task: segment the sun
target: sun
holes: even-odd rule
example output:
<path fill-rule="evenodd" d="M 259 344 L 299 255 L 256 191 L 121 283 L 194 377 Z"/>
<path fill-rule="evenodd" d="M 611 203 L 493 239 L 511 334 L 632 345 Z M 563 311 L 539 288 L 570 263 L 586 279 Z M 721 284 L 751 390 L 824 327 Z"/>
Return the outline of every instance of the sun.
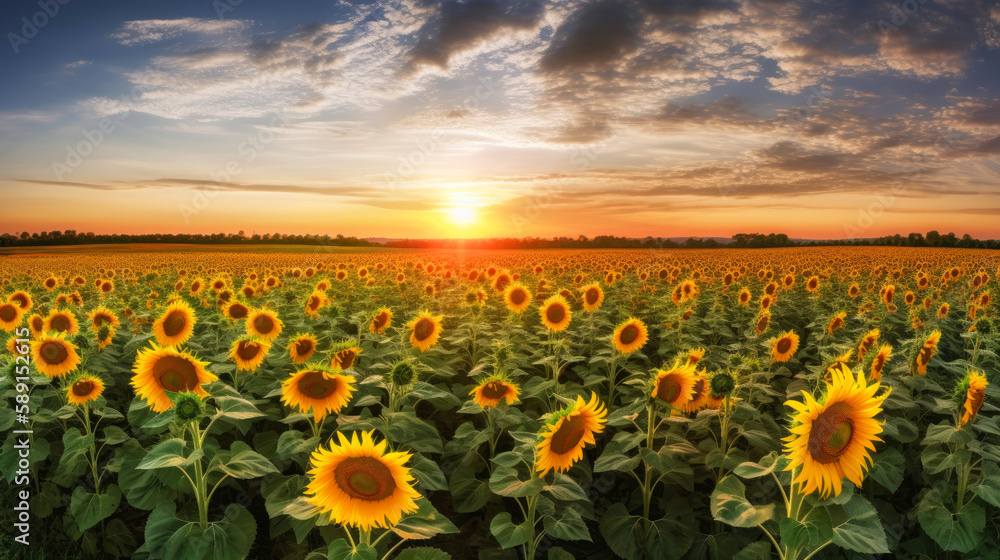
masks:
<path fill-rule="evenodd" d="M 458 225 L 467 226 L 475 223 L 477 218 L 476 211 L 474 208 L 467 206 L 457 206 L 448 209 L 451 221 Z"/>

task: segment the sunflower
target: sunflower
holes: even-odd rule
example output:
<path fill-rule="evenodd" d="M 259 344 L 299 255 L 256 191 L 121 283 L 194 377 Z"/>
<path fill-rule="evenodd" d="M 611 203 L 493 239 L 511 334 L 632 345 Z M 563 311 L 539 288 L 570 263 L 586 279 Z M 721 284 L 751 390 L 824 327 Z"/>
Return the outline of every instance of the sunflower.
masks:
<path fill-rule="evenodd" d="M 311 468 L 308 473 L 309 480 L 305 492 L 309 503 L 319 508 L 321 513 L 328 513 L 335 522 L 368 531 L 375 527 L 389 527 L 399 522 L 403 514 L 417 511 L 416 501 L 421 496 L 413 487 L 414 478 L 405 464 L 413 455 L 405 452 L 386 452 L 386 440 L 375 444 L 372 438 L 373 431 L 362 432 L 360 441 L 355 431 L 350 440 L 342 433 L 338 432 L 339 443 L 331 443 L 329 450 L 321 446 L 311 456 Z"/>
<path fill-rule="evenodd" d="M 312 318 L 317 318 L 319 315 L 319 311 L 328 304 L 329 299 L 324 292 L 318 290 L 313 292 L 306 301 L 305 310 L 306 315 Z"/>
<path fill-rule="evenodd" d="M 588 313 L 593 312 L 600 308 L 604 300 L 605 295 L 599 284 L 595 283 L 591 283 L 581 289 L 581 297 L 583 301 L 583 309 Z"/>
<path fill-rule="evenodd" d="M 771 313 L 766 310 L 762 310 L 758 315 L 755 320 L 754 325 L 756 335 L 760 336 L 762 334 L 766 331 L 770 321 L 771 317 Z"/>
<path fill-rule="evenodd" d="M 77 346 L 65 339 L 66 333 L 40 335 L 38 339 L 31 342 L 31 356 L 37 370 L 50 378 L 61 377 L 74 370 L 80 364 L 81 359 L 76 352 Z"/>
<path fill-rule="evenodd" d="M 51 292 L 53 290 L 59 285 L 59 281 L 55 276 L 50 276 L 43 282 L 43 286 L 46 290 Z"/>
<path fill-rule="evenodd" d="M 818 276 L 811 276 L 806 282 L 806 290 L 812 293 L 816 293 L 819 289 L 820 285 L 820 281 Z"/>
<path fill-rule="evenodd" d="M 784 438 L 786 452 L 790 461 L 785 470 L 801 469 L 793 482 L 804 484 L 803 493 L 808 494 L 818 490 L 823 498 L 840 494 L 844 476 L 860 488 L 865 473 L 871 462 L 869 451 L 874 451 L 873 441 L 883 441 L 876 436 L 883 431 L 882 424 L 873 418 L 882 410 L 881 406 L 891 390 L 876 397 L 881 384 L 866 385 L 864 375 L 859 374 L 856 379 L 848 368 L 835 373 L 832 383 L 827 383 L 824 397 L 818 402 L 810 394 L 803 391 L 805 402 L 789 400 L 785 404 L 798 412 L 792 418 L 794 424 L 790 435 Z"/>
<path fill-rule="evenodd" d="M 270 342 L 277 338 L 281 332 L 283 327 L 283 322 L 279 320 L 276 313 L 266 309 L 259 309 L 255 308 L 250 311 L 245 322 L 247 334 L 254 335 Z"/>
<path fill-rule="evenodd" d="M 962 405 L 959 427 L 963 427 L 969 424 L 974 420 L 985 400 L 985 391 L 989 384 L 986 378 L 981 372 L 970 369 L 960 384 L 960 391 L 957 396 L 965 400 Z"/>
<path fill-rule="evenodd" d="M 648 340 L 648 330 L 644 322 L 638 318 L 630 317 L 617 326 L 612 336 L 612 343 L 616 351 L 622 354 L 630 354 L 642 348 Z"/>
<path fill-rule="evenodd" d="M 881 380 L 883 368 L 888 362 L 892 355 L 892 346 L 888 344 L 884 344 L 883 343 L 874 357 L 871 365 L 869 377 L 871 381 L 876 382 Z"/>
<path fill-rule="evenodd" d="M 586 402 L 578 395 L 575 403 L 556 413 L 547 422 L 540 435 L 541 439 L 537 446 L 536 470 L 542 478 L 551 470 L 558 472 L 567 472 L 573 464 L 583 458 L 583 449 L 586 444 L 596 444 L 594 434 L 603 432 L 608 412 L 593 391 L 590 401 Z"/>
<path fill-rule="evenodd" d="M 698 363 L 703 358 L 706 353 L 706 348 L 699 347 L 689 350 L 686 360 L 688 365 L 694 365 Z"/>
<path fill-rule="evenodd" d="M 38 338 L 44 331 L 44 325 L 45 321 L 38 313 L 34 313 L 27 319 L 27 324 L 31 331 L 33 337 Z"/>
<path fill-rule="evenodd" d="M 542 323 L 552 332 L 559 332 L 565 330 L 568 326 L 570 322 L 572 314 L 566 299 L 560 295 L 555 295 L 546 299 L 539 310 Z"/>
<path fill-rule="evenodd" d="M 827 326 L 826 331 L 828 335 L 833 335 L 834 333 L 845 325 L 846 312 L 841 311 L 830 320 Z"/>
<path fill-rule="evenodd" d="M 532 297 L 530 291 L 519 282 L 514 282 L 507 287 L 504 293 L 504 298 L 505 304 L 508 310 L 519 313 L 525 310 L 530 305 Z"/>
<path fill-rule="evenodd" d="M 97 331 L 96 340 L 98 344 L 98 349 L 103 350 L 111 344 L 116 333 L 116 329 L 109 324 L 105 324 Z"/>
<path fill-rule="evenodd" d="M 331 363 L 331 367 L 346 370 L 352 368 L 362 351 L 360 347 L 352 345 L 354 343 L 349 341 L 334 348 L 334 354 Z"/>
<path fill-rule="evenodd" d="M 7 298 L 7 302 L 17 304 L 21 309 L 23 311 L 28 312 L 33 306 L 33 301 L 29 293 L 23 290 L 18 290 L 13 293 Z M 988 300 L 988 293 L 986 294 Z"/>
<path fill-rule="evenodd" d="M 369 326 L 369 331 L 377 334 L 381 334 L 391 327 L 392 318 L 393 316 L 391 310 L 385 307 L 381 307 L 374 315 Z"/>
<path fill-rule="evenodd" d="M 949 304 L 946 302 L 942 303 L 938 310 L 937 315 L 937 319 L 944 319 L 948 315 L 950 308 Z"/>
<path fill-rule="evenodd" d="M 8 301 L 4 303 L 0 303 L 0 329 L 9 332 L 20 326 L 24 316 L 24 311 L 17 303 Z"/>
<path fill-rule="evenodd" d="M 749 289 L 743 286 L 740 291 L 738 297 L 739 304 L 742 306 L 748 306 L 752 298 L 752 295 Z"/>
<path fill-rule="evenodd" d="M 86 315 L 91 321 L 91 328 L 95 333 L 100 331 L 101 327 L 105 324 L 117 329 L 120 325 L 119 320 L 115 313 L 103 305 L 101 305 L 96 308 L 86 314 Z"/>
<path fill-rule="evenodd" d="M 65 389 L 68 403 L 79 406 L 97 400 L 101 395 L 105 387 L 103 381 L 98 377 L 91 375 L 84 375 L 75 379 L 70 386 Z"/>
<path fill-rule="evenodd" d="M 934 330 L 928 337 L 922 345 L 914 358 L 913 364 L 917 374 L 926 375 L 928 365 L 935 354 L 942 333 L 938 330 Z"/>
<path fill-rule="evenodd" d="M 281 402 L 304 413 L 313 410 L 314 420 L 318 425 L 329 413 L 338 414 L 350 401 L 356 381 L 353 376 L 342 374 L 340 371 L 318 365 L 309 365 L 294 373 L 282 383 L 282 395 Z"/>
<path fill-rule="evenodd" d="M 862 339 L 858 347 L 858 360 L 859 362 L 863 361 L 868 351 L 873 347 L 880 337 L 880 331 L 877 327 L 876 329 L 870 330 Z"/>
<path fill-rule="evenodd" d="M 203 397 L 209 396 L 207 392 L 202 388 L 202 384 L 217 380 L 217 377 L 205 369 L 207 362 L 200 361 L 190 353 L 178 350 L 173 347 L 160 347 L 153 343 L 150 347 L 138 352 L 133 368 L 134 375 L 131 382 L 137 396 L 147 401 L 154 412 L 163 412 L 174 406 L 166 392 L 192 391 Z"/>
<path fill-rule="evenodd" d="M 43 330 L 47 332 L 54 331 L 71 334 L 77 334 L 79 331 L 79 325 L 75 315 L 70 311 L 58 311 L 53 309 L 45 319 Z"/>
<path fill-rule="evenodd" d="M 178 346 L 190 339 L 193 334 L 196 317 L 193 309 L 185 302 L 180 300 L 171 303 L 159 318 L 153 324 L 153 332 L 160 346 Z"/>
<path fill-rule="evenodd" d="M 244 319 L 248 316 L 250 309 L 244 304 L 236 300 L 232 300 L 223 305 L 222 310 L 223 314 L 228 318 L 234 321 Z"/>
<path fill-rule="evenodd" d="M 697 412 L 707 406 L 710 398 L 710 388 L 705 370 L 703 370 L 694 375 L 694 383 L 691 392 L 690 400 L 686 402 L 680 407 L 683 412 L 688 413 Z"/>
<path fill-rule="evenodd" d="M 691 364 L 681 365 L 676 361 L 670 370 L 655 369 L 651 397 L 678 408 L 685 406 L 691 399 L 695 382 L 695 366 Z"/>
<path fill-rule="evenodd" d="M 406 328 L 411 329 L 410 340 L 411 344 L 422 352 L 426 351 L 437 343 L 441 333 L 441 326 L 442 316 L 435 316 L 426 311 L 422 311 L 418 316 L 406 324 Z"/>
<path fill-rule="evenodd" d="M 775 338 L 771 346 L 771 362 L 786 362 L 794 355 L 799 345 L 799 336 L 790 330 Z"/>
<path fill-rule="evenodd" d="M 498 375 L 487 379 L 472 389 L 469 394 L 474 397 L 474 401 L 483 408 L 497 407 L 503 400 L 508 406 L 517 402 L 520 391 L 518 385 L 509 381 L 502 376 Z"/>
<path fill-rule="evenodd" d="M 288 346 L 289 354 L 293 363 L 298 364 L 303 363 L 309 359 L 314 353 L 317 347 L 318 342 L 315 336 L 311 334 L 298 334 L 295 338 L 291 340 Z"/>
<path fill-rule="evenodd" d="M 259 368 L 270 349 L 270 343 L 264 340 L 251 335 L 246 335 L 234 341 L 228 355 L 235 363 L 238 371 L 254 371 Z"/>

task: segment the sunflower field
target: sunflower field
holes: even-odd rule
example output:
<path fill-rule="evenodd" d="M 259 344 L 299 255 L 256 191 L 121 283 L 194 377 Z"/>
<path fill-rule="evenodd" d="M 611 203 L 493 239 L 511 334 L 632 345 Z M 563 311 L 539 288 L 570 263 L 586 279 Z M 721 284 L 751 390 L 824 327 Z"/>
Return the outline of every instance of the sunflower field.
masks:
<path fill-rule="evenodd" d="M 1000 254 L 983 250 L 895 248 L 797 248 L 748 250 L 412 251 L 347 253 L 159 252 L 13 255 L 0 260 L 0 442 L 3 537 L 0 558 L 276 559 L 349 560 L 665 559 L 1000 558 L 1000 427 L 996 415 L 1000 321 L 991 294 L 998 293 Z"/>

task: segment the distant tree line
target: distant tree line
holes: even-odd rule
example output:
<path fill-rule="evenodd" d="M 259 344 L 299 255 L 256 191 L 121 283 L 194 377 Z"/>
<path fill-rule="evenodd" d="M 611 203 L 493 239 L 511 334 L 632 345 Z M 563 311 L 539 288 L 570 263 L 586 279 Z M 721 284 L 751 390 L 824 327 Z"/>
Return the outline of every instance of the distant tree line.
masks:
<path fill-rule="evenodd" d="M 355 237 L 320 235 L 293 235 L 276 233 L 254 234 L 247 236 L 243 230 L 236 233 L 196 234 L 98 234 L 73 230 L 56 230 L 33 233 L 23 232 L 16 235 L 8 233 L 0 234 L 0 247 L 100 244 L 151 243 L 182 244 L 234 244 L 241 245 L 264 244 L 299 245 L 320 245 L 374 247 L 380 244 Z"/>
<path fill-rule="evenodd" d="M 79 233 L 74 230 L 33 232 L 0 235 L 0 247 L 132 243 L 219 244 L 249 245 L 260 244 L 295 245 L 319 245 L 369 247 L 383 246 L 392 248 L 487 249 L 596 248 L 660 249 L 665 248 L 765 248 L 807 246 L 883 246 L 1000 249 L 1000 240 L 978 240 L 965 233 L 960 239 L 954 233 L 942 234 L 936 231 L 870 238 L 832 240 L 795 240 L 782 233 L 736 233 L 728 244 L 715 238 L 689 238 L 681 242 L 673 238 L 654 237 L 636 238 L 610 235 L 542 238 L 538 237 L 474 239 L 407 239 L 387 241 L 383 244 L 354 237 L 320 235 L 258 234 L 246 235 L 242 230 L 235 234 L 109 234 Z"/>

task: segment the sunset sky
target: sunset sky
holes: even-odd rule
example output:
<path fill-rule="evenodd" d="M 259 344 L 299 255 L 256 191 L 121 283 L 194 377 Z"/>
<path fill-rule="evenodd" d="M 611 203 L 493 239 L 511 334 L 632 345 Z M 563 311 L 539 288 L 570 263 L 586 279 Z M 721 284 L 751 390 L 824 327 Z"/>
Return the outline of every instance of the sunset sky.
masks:
<path fill-rule="evenodd" d="M 882 2 L 831 0 L 785 2 L 678 0 L 516 2 L 407 0 L 386 2 L 225 0 L 152 2 L 63 0 L 54 16 L 45 15 L 37 0 L 15 0 L 0 7 L 5 43 L 0 50 L 0 194 L 4 203 L 0 232 L 70 229 L 100 233 L 273 232 L 413 238 L 582 235 L 727 236 L 740 231 L 783 232 L 802 238 L 838 238 L 936 230 L 1000 239 L 1000 5 L 991 1 Z"/>

